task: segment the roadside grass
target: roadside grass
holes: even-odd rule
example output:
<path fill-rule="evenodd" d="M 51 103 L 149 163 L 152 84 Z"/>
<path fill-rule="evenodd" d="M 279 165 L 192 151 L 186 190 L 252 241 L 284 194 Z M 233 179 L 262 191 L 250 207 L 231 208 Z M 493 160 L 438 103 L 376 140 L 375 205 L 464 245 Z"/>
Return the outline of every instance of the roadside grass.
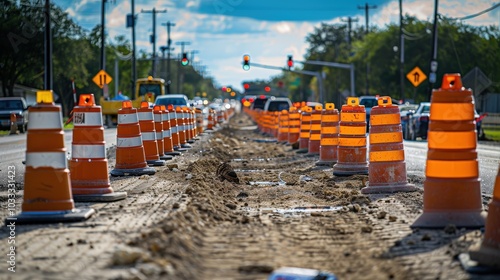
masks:
<path fill-rule="evenodd" d="M 495 141 L 500 141 L 500 130 L 484 130 L 485 135 L 487 139 Z"/>

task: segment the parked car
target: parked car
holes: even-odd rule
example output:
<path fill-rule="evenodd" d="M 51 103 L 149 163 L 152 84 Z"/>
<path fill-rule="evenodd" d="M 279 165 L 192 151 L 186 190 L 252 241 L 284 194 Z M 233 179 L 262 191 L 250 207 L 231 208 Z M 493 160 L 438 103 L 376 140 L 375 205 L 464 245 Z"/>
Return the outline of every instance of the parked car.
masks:
<path fill-rule="evenodd" d="M 369 123 L 370 115 L 372 107 L 377 106 L 378 104 L 378 98 L 375 96 L 362 96 L 360 97 L 359 98 L 359 105 L 364 105 L 365 107 L 366 114 L 367 132 L 369 131 Z"/>
<path fill-rule="evenodd" d="M 408 138 L 411 140 L 416 140 L 416 138 L 420 137 L 423 139 L 427 139 L 427 134 L 429 121 L 430 111 L 430 102 L 421 102 L 415 112 L 408 114 L 409 118 L 408 122 L 409 126 L 409 133 Z"/>
<path fill-rule="evenodd" d="M 190 107 L 187 96 L 183 94 L 169 94 L 167 95 L 159 95 L 157 96 L 155 101 L 155 105 L 163 105 L 167 106 L 171 104 L 172 106 L 173 104 L 174 108 L 181 107 Z"/>
<path fill-rule="evenodd" d="M 270 97 L 265 104 L 264 109 L 264 111 L 277 111 L 279 112 L 283 110 L 289 110 L 289 109 L 292 105 L 292 103 L 290 99 L 285 97 Z"/>
<path fill-rule="evenodd" d="M 409 122 L 410 114 L 413 114 L 418 107 L 418 105 L 416 104 L 406 103 L 398 106 L 400 110 L 401 122 L 403 135 L 403 139 L 407 140 L 410 139 L 409 134 Z"/>
<path fill-rule="evenodd" d="M 0 100 L 0 130 L 10 130 L 10 117 L 11 113 L 16 113 L 16 122 L 19 132 L 23 133 L 27 130 L 28 120 L 28 107 L 26 101 L 23 97 L 2 97 Z"/>

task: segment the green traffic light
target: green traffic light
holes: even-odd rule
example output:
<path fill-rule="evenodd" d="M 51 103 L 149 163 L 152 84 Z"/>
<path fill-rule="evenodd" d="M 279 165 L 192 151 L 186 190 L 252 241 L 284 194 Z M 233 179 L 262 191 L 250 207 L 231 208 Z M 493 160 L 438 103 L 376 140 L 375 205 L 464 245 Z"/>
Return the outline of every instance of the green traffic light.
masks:
<path fill-rule="evenodd" d="M 243 70 L 248 71 L 250 69 L 250 65 L 244 64 L 243 66 Z"/>
<path fill-rule="evenodd" d="M 186 59 L 182 59 L 181 62 L 182 65 L 184 66 L 188 65 L 188 60 Z"/>

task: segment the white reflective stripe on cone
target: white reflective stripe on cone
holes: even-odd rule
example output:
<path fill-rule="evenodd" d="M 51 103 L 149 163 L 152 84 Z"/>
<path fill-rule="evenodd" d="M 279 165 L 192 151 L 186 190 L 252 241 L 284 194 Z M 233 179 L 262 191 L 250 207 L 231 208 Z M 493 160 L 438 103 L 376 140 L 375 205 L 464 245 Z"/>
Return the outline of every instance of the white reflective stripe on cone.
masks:
<path fill-rule="evenodd" d="M 63 128 L 61 111 L 56 112 L 50 111 L 52 112 L 29 112 L 28 130 L 35 129 L 61 129 Z"/>
<path fill-rule="evenodd" d="M 72 147 L 72 157 L 73 159 L 84 158 L 89 158 L 104 159 L 105 157 L 105 146 L 104 144 L 96 145 L 77 145 L 73 144 Z"/>
<path fill-rule="evenodd" d="M 163 133 L 163 137 L 161 138 L 166 138 L 166 137 L 170 138 L 171 136 L 171 131 L 169 130 L 164 130 Z"/>
<path fill-rule="evenodd" d="M 134 113 L 130 114 L 118 114 L 118 123 L 120 124 L 124 124 L 137 123 L 138 121 L 137 113 Z"/>
<path fill-rule="evenodd" d="M 153 112 L 138 112 L 137 115 L 138 115 L 138 119 L 141 120 L 153 120 Z"/>
<path fill-rule="evenodd" d="M 162 120 L 162 118 L 163 114 L 154 114 L 154 122 L 161 122 Z"/>
<path fill-rule="evenodd" d="M 73 122 L 74 126 L 101 126 L 103 125 L 102 118 L 102 114 L 99 112 L 74 112 L 73 115 Z"/>
<path fill-rule="evenodd" d="M 170 114 L 169 113 L 166 113 L 162 114 L 162 121 L 170 120 Z"/>
<path fill-rule="evenodd" d="M 141 136 L 137 136 L 139 137 L 135 137 L 123 138 L 117 137 L 117 147 L 135 147 L 142 146 L 142 140 Z"/>
<path fill-rule="evenodd" d="M 30 166 L 34 168 L 45 167 L 50 167 L 60 169 L 64 169 L 68 168 L 67 165 L 67 159 L 64 151 L 60 152 L 32 152 L 26 153 L 26 166 Z"/>
<path fill-rule="evenodd" d="M 172 126 L 170 130 L 173 132 L 171 133 L 177 133 L 178 131 L 178 126 Z"/>
<path fill-rule="evenodd" d="M 163 131 L 161 132 L 156 132 L 156 139 L 162 139 L 165 137 L 163 136 L 164 132 Z"/>
<path fill-rule="evenodd" d="M 155 132 L 141 132 L 142 140 L 145 141 L 152 141 L 156 140 L 155 136 Z"/>

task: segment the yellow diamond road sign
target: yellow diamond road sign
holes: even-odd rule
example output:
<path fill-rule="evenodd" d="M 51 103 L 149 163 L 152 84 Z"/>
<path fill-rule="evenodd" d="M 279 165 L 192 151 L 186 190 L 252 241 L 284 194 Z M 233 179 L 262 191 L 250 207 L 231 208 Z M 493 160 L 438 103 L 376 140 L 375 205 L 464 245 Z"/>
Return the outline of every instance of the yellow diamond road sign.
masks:
<path fill-rule="evenodd" d="M 112 80 L 112 77 L 103 70 L 100 70 L 93 79 L 93 82 L 98 86 L 101 88 L 103 88 L 105 84 L 109 84 Z"/>
<path fill-rule="evenodd" d="M 427 77 L 421 70 L 421 69 L 417 66 L 406 75 L 407 79 L 416 87 L 420 85 Z"/>

